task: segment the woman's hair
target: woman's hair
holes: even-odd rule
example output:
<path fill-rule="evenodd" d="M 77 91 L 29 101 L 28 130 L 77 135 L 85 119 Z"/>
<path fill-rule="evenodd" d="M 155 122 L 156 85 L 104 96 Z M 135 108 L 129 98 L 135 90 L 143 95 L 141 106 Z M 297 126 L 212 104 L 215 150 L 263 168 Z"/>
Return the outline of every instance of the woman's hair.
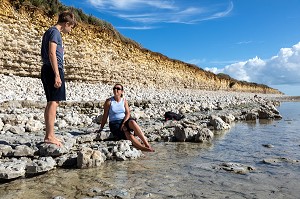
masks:
<path fill-rule="evenodd" d="M 123 92 L 124 90 L 123 85 L 122 85 L 119 83 L 118 83 L 113 86 L 115 87 L 116 86 L 120 86 Z M 121 97 L 123 97 L 123 94 L 121 94 Z"/>
<path fill-rule="evenodd" d="M 65 12 L 60 13 L 58 17 L 58 22 L 56 23 L 60 23 L 69 22 L 71 24 L 75 27 L 77 24 L 77 20 L 76 22 L 75 16 L 72 12 L 68 11 L 63 11 Z"/>
<path fill-rule="evenodd" d="M 115 87 L 116 86 L 120 86 L 122 90 L 124 90 L 123 86 L 119 83 L 118 83 L 113 86 Z"/>

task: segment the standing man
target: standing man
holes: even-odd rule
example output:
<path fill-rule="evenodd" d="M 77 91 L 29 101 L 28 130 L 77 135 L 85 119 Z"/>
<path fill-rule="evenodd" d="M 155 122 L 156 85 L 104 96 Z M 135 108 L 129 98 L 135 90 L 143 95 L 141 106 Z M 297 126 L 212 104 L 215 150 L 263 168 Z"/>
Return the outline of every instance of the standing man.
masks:
<path fill-rule="evenodd" d="M 44 114 L 46 129 L 46 134 L 44 140 L 45 143 L 55 144 L 62 147 L 61 141 L 55 137 L 54 128 L 54 124 L 56 116 L 56 111 L 60 101 L 65 101 L 66 99 L 65 83 L 64 76 L 64 68 L 63 64 L 64 58 L 64 51 L 61 33 L 69 33 L 71 29 L 75 27 L 77 23 L 73 13 L 67 11 L 61 13 L 58 18 L 57 24 L 55 26 L 51 27 L 44 33 L 42 41 L 41 53 L 43 64 L 41 71 L 41 78 L 46 96 L 47 102 Z"/>

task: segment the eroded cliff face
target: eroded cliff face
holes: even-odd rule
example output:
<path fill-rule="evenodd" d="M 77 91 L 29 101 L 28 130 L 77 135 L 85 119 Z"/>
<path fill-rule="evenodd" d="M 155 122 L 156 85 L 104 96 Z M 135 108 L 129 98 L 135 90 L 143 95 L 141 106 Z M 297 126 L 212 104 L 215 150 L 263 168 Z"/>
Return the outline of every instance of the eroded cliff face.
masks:
<path fill-rule="evenodd" d="M 222 78 L 197 67 L 177 60 L 173 60 L 158 53 L 155 53 L 132 44 L 124 43 L 119 39 L 113 36 L 110 31 L 90 25 L 84 24 L 79 24 L 69 35 L 63 35 L 63 39 L 65 48 L 65 70 L 67 79 L 80 81 L 114 83 L 119 82 L 125 84 L 131 84 L 139 86 L 164 88 L 168 86 L 182 88 L 190 88 L 206 90 L 222 90 L 248 92 L 269 93 L 280 93 L 278 90 L 270 88 L 264 85 L 236 81 L 231 79 Z M 13 8 L 8 0 L 1 0 L 0 9 L 0 73 L 5 74 L 11 74 L 22 76 L 39 77 L 41 65 L 40 51 L 41 39 L 43 34 L 48 28 L 56 23 L 56 18 L 50 18 L 43 14 L 43 11 L 32 8 L 21 9 L 17 11 Z"/>

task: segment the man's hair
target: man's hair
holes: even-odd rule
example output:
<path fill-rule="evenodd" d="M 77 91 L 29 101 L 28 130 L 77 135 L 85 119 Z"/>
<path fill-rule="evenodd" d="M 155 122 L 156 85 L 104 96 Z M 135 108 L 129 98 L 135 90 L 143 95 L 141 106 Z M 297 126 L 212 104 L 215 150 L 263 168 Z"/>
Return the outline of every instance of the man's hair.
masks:
<path fill-rule="evenodd" d="M 73 13 L 69 11 L 65 11 L 61 13 L 60 13 L 58 18 L 58 22 L 56 23 L 61 23 L 68 22 L 74 26 L 74 28 L 77 24 L 77 22 Z"/>

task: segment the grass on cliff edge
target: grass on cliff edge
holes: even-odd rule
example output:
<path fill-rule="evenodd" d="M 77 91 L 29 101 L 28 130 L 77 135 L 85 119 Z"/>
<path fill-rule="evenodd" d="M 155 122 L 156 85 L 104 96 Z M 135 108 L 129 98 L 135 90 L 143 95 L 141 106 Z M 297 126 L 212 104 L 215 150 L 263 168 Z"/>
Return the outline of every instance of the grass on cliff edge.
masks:
<path fill-rule="evenodd" d="M 120 40 L 124 43 L 130 44 L 136 46 L 142 49 L 141 45 L 134 41 L 120 34 L 111 24 L 106 21 L 97 18 L 92 15 L 88 15 L 83 12 L 82 9 L 80 9 L 63 5 L 59 0 L 9 0 L 9 1 L 16 10 L 18 10 L 23 7 L 23 8 L 38 9 L 43 11 L 47 16 L 52 17 L 56 16 L 57 15 L 61 12 L 67 10 L 69 10 L 73 12 L 75 16 L 77 21 L 82 23 L 89 24 L 101 27 L 101 29 L 104 29 L 109 31 L 115 38 Z"/>

